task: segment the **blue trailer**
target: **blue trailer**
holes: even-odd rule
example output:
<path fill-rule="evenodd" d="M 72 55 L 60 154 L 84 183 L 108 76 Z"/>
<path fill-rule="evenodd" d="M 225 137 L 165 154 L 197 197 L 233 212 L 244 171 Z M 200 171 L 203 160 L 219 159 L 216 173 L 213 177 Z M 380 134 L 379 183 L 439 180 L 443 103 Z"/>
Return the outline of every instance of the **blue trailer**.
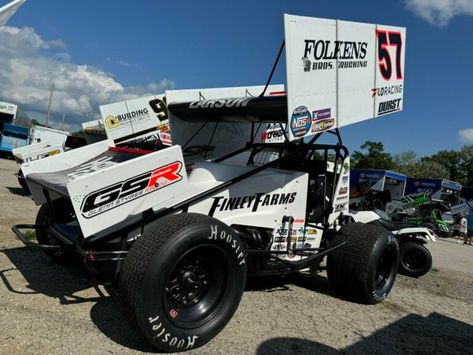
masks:
<path fill-rule="evenodd" d="M 29 133 L 29 129 L 26 127 L 19 126 L 12 124 L 6 123 L 3 125 L 3 129 L 0 134 L 0 152 L 5 153 L 8 155 L 11 155 L 13 149 L 24 146 L 28 144 Z"/>
<path fill-rule="evenodd" d="M 407 177 L 408 176 L 387 170 L 369 169 L 352 169 L 350 173 L 350 205 L 354 208 L 358 208 L 357 206 L 365 200 L 372 200 L 377 202 L 374 207 L 378 209 L 384 209 L 386 203 L 392 200 L 399 200 L 404 196 L 405 186 Z"/>
<path fill-rule="evenodd" d="M 461 197 L 465 199 L 467 201 L 473 201 L 473 187 L 463 187 L 461 191 Z"/>

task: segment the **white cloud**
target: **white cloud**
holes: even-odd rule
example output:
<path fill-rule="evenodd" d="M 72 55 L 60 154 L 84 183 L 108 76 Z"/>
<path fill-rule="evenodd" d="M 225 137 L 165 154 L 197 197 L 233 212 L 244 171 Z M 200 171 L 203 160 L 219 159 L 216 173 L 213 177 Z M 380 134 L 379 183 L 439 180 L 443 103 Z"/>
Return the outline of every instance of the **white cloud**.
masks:
<path fill-rule="evenodd" d="M 175 87 L 174 81 L 167 79 L 163 79 L 159 82 L 140 86 L 133 86 L 125 87 L 110 74 L 94 66 L 71 63 L 71 56 L 65 51 L 66 45 L 60 40 L 46 41 L 38 35 L 32 27 L 19 28 L 5 26 L 0 29 L 0 100 L 10 101 L 18 104 L 28 111 L 46 112 L 50 86 L 54 83 L 55 87 L 52 110 L 56 117 L 66 113 L 68 122 L 75 124 L 97 115 L 99 105 L 137 97 L 160 93 L 166 89 Z"/>
<path fill-rule="evenodd" d="M 462 129 L 458 131 L 458 135 L 461 141 L 466 144 L 473 144 L 473 128 L 469 128 L 465 129 Z"/>
<path fill-rule="evenodd" d="M 460 15 L 473 15 L 473 0 L 405 0 L 406 7 L 411 11 L 420 17 L 426 20 L 433 25 L 438 26 L 445 26 L 454 17 Z"/>

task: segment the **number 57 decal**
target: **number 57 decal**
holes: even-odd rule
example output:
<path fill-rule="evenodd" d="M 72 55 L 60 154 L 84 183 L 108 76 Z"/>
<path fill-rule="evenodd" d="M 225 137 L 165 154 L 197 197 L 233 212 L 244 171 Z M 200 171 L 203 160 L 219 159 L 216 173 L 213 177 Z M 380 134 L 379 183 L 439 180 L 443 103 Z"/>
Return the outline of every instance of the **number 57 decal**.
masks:
<path fill-rule="evenodd" d="M 378 63 L 381 74 L 386 81 L 388 81 L 391 79 L 393 68 L 393 64 L 390 53 L 387 47 L 393 46 L 396 48 L 395 53 L 396 79 L 400 80 L 403 77 L 402 72 L 401 64 L 402 42 L 402 37 L 400 32 L 392 31 L 380 30 L 376 30 L 376 34 L 378 39 Z"/>

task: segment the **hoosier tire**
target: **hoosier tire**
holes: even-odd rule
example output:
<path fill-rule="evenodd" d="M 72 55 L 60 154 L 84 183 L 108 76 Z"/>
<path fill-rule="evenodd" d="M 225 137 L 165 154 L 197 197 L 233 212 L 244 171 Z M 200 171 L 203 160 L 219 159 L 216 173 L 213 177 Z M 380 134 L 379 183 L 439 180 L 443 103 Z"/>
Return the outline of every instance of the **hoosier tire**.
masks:
<path fill-rule="evenodd" d="M 216 219 L 207 216 L 191 213 L 184 213 L 165 217 L 145 227 L 144 232 L 131 248 L 125 260 L 119 279 L 120 293 L 134 324 L 154 349 L 164 352 L 184 351 L 204 345 L 218 334 L 230 320 L 237 308 L 243 292 L 246 280 L 246 262 L 243 245 L 238 237 L 232 229 Z"/>
<path fill-rule="evenodd" d="M 395 237 L 383 228 L 376 226 L 357 223 L 351 223 L 342 227 L 340 232 L 347 237 L 347 243 L 329 254 L 327 261 L 327 273 L 330 284 L 334 291 L 342 297 L 369 304 L 375 304 L 384 300 L 393 286 L 397 273 L 399 261 L 399 246 Z M 339 244 L 344 238 L 338 234 L 333 243 Z"/>
<path fill-rule="evenodd" d="M 400 255 L 399 274 L 411 277 L 419 277 L 425 275 L 430 269 L 432 265 L 432 258 L 431 254 L 427 248 L 423 245 L 417 242 L 401 242 L 400 245 Z"/>

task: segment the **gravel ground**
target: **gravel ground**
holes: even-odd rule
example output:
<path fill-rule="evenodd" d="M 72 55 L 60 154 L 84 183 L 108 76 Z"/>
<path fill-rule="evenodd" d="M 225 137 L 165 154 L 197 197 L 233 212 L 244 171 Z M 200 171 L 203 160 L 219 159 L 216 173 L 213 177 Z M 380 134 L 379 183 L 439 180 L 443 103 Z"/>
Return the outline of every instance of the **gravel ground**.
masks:
<path fill-rule="evenodd" d="M 450 354 L 473 353 L 473 247 L 460 245 L 452 240 L 442 240 L 429 246 L 434 258 L 433 270 L 422 278 L 415 279 L 399 276 L 386 302 L 372 306 L 356 304 L 339 299 L 331 293 L 325 275 L 314 278 L 300 275 L 284 278 L 256 279 L 249 280 L 238 311 L 226 328 L 205 347 L 191 352 L 198 354 L 252 354 L 385 353 Z M 76 354 L 133 353 L 151 351 L 128 323 L 122 311 L 115 290 L 96 285 L 80 267 L 64 267 L 56 264 L 40 251 L 26 248 L 16 239 L 10 229 L 11 225 L 21 223 L 33 223 L 38 209 L 28 196 L 23 195 L 14 175 L 18 168 L 14 161 L 0 159 L 0 354 L 28 353 Z"/>

